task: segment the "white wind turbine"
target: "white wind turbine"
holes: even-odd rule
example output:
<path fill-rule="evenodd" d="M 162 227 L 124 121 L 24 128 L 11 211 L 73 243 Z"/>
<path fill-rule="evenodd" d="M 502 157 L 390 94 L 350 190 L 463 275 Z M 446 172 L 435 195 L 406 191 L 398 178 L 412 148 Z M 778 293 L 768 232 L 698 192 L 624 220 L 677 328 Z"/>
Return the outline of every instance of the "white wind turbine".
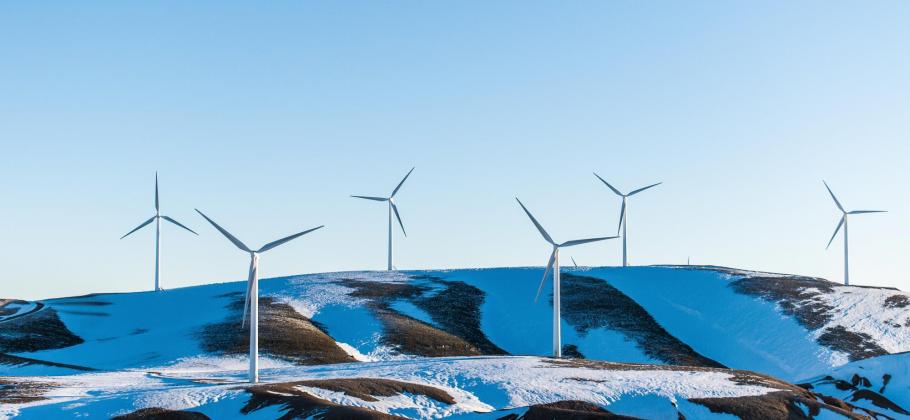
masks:
<path fill-rule="evenodd" d="M 548 274 L 551 269 L 553 270 L 553 335 L 553 353 L 554 357 L 561 357 L 561 314 L 560 310 L 561 304 L 559 252 L 560 248 L 616 238 L 617 236 L 574 240 L 558 243 L 555 242 L 517 197 L 517 201 L 539 231 L 545 240 L 552 245 L 552 251 L 547 265 L 535 296 L 535 303 L 537 302 Z"/>
<path fill-rule="evenodd" d="M 241 326 L 245 325 L 248 308 L 250 314 L 249 381 L 256 384 L 259 380 L 258 369 L 258 267 L 260 254 L 299 237 L 324 227 L 320 226 L 291 235 L 266 244 L 257 250 L 252 250 L 242 242 L 196 208 L 195 210 L 236 246 L 243 251 L 249 253 L 251 259 L 250 264 L 248 282 L 244 302 L 244 311 Z"/>
<path fill-rule="evenodd" d="M 622 204 L 617 232 L 618 234 L 620 228 L 622 229 L 623 249 L 623 267 L 628 266 L 627 255 L 627 211 L 628 213 L 627 204 L 627 198 L 653 187 L 654 187 L 663 183 L 660 182 L 634 190 L 627 194 L 624 194 L 615 188 L 594 172 L 594 175 L 614 192 L 618 196 L 622 197 Z"/>
<path fill-rule="evenodd" d="M 393 244 L 392 227 L 393 223 L 392 218 L 393 211 L 405 237 L 407 236 L 394 199 L 395 196 L 406 180 L 415 168 L 413 166 L 412 168 L 401 181 L 393 191 L 389 197 L 379 197 L 352 195 L 351 197 L 375 201 L 388 202 L 388 251 L 387 270 L 393 270 L 392 258 L 393 252 Z"/>
<path fill-rule="evenodd" d="M 194 234 L 198 235 L 196 232 L 178 222 L 172 218 L 160 214 L 158 183 L 158 177 L 156 171 L 155 180 L 155 208 L 156 212 L 154 216 L 144 222 L 120 238 L 122 239 L 142 228 L 154 221 L 156 222 L 155 261 L 154 290 L 158 291 L 162 290 L 160 286 L 159 278 L 160 270 L 160 234 L 161 218 L 176 225 Z"/>
<path fill-rule="evenodd" d="M 849 264 L 848 241 L 848 215 L 871 213 L 882 213 L 887 211 L 877 210 L 864 210 L 846 211 L 834 194 L 826 182 L 822 181 L 840 211 L 842 212 L 842 216 L 826 248 L 828 249 L 839 231 L 843 226 L 844 234 L 844 281 L 845 285 L 849 285 Z"/>

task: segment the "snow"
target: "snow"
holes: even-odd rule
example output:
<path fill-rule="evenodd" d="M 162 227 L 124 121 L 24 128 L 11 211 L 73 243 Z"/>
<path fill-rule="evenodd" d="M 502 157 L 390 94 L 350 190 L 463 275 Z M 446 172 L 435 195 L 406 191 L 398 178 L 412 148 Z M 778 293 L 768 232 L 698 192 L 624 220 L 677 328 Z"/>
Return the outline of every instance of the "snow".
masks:
<path fill-rule="evenodd" d="M 511 354 L 530 355 L 548 355 L 552 353 L 552 307 L 549 296 L 549 288 L 552 282 L 548 281 L 539 301 L 535 304 L 534 297 L 543 272 L 543 268 L 494 268 L 488 269 L 431 271 L 427 273 L 453 281 L 461 281 L 485 291 L 485 299 L 481 309 L 481 328 L 490 340 L 498 346 Z M 587 357 L 592 359 L 639 363 L 662 363 L 647 356 L 632 342 L 619 333 L 603 328 L 593 329 L 583 336 L 578 335 L 573 326 L 562 320 L 563 345 L 574 344 Z"/>
<path fill-rule="evenodd" d="M 842 360 L 835 352 L 817 343 L 814 336 L 793 318 L 782 313 L 776 304 L 738 293 L 728 286 L 737 277 L 717 271 L 685 269 L 665 267 L 629 267 L 625 268 L 602 268 L 591 270 L 588 275 L 603 279 L 636 301 L 669 333 L 687 344 L 699 353 L 732 368 L 753 370 L 790 380 L 811 376 L 828 370 Z"/>
<path fill-rule="evenodd" d="M 227 313 L 225 307 L 229 302 L 229 298 L 219 296 L 229 292 L 244 292 L 244 285 L 240 282 L 161 291 L 123 294 L 105 294 L 87 297 L 57 299 L 46 301 L 49 306 L 56 310 L 60 318 L 72 332 L 85 340 L 82 344 L 66 348 L 16 354 L 21 356 L 100 369 L 116 369 L 152 366 L 203 353 L 195 336 L 200 326 L 223 321 Z"/>
<path fill-rule="evenodd" d="M 849 398 L 853 390 L 838 389 L 834 384 L 826 384 L 822 385 L 815 382 L 828 376 L 850 383 L 854 375 L 869 379 L 870 385 L 867 389 L 879 393 L 894 403 L 906 410 L 910 410 L 910 353 L 901 353 L 876 357 L 857 361 L 838 367 L 823 375 L 801 381 L 812 384 L 816 391 L 840 398 L 853 404 L 869 408 L 878 411 L 883 411 L 881 407 L 876 407 L 866 400 L 853 401 Z M 886 374 L 891 376 L 886 386 L 884 379 Z M 888 414 L 894 416 L 902 416 L 893 412 Z M 880 392 L 883 386 L 885 392 Z M 859 389 L 865 388 L 860 384 Z M 906 419 L 910 416 L 904 415 Z"/>
<path fill-rule="evenodd" d="M 546 284 L 539 303 L 533 300 L 543 269 L 538 267 L 394 272 L 349 272 L 317 274 L 262 280 L 261 294 L 285 303 L 322 326 L 344 351 L 363 363 L 303 367 L 267 357 L 261 358 L 262 376 L 272 383 L 320 378 L 375 377 L 424 383 L 446 389 L 459 401 L 451 407 L 413 394 L 384 397 L 377 402 L 356 401 L 324 390 L 306 389 L 331 400 L 407 416 L 453 416 L 523 407 L 560 400 L 579 399 L 602 405 L 619 414 L 660 417 L 671 412 L 674 402 L 688 418 L 718 417 L 685 398 L 750 395 L 768 392 L 764 387 L 733 384 L 725 372 L 690 372 L 657 369 L 607 371 L 556 366 L 538 357 L 551 353 L 550 280 Z M 235 388 L 244 381 L 248 362 L 245 356 L 229 357 L 204 353 L 196 335 L 206 325 L 223 322 L 233 315 L 227 306 L 245 291 L 244 281 L 154 292 L 107 294 L 42 301 L 85 343 L 67 348 L 23 353 L 18 356 L 102 369 L 93 373 L 36 365 L 0 366 L 0 375 L 16 375 L 18 379 L 52 384 L 48 400 L 0 407 L 0 419 L 22 411 L 24 418 L 52 418 L 71 413 L 100 418 L 149 406 L 196 409 L 214 418 L 233 417 L 249 396 Z M 899 363 L 885 357 L 846 364 L 847 357 L 815 342 L 823 329 L 839 326 L 869 335 L 879 345 L 890 352 L 910 351 L 910 309 L 886 306 L 886 299 L 905 293 L 891 290 L 838 286 L 813 298 L 833 308 L 831 322 L 816 331 L 808 331 L 773 302 L 737 293 L 728 285 L 736 279 L 769 273 L 670 267 L 585 268 L 563 270 L 596 278 L 612 285 L 642 306 L 666 331 L 701 354 L 732 368 L 757 371 L 793 381 L 830 373 L 898 371 L 887 391 L 900 393 L 890 397 L 904 407 L 910 406 L 906 355 Z M 528 356 L 425 359 L 405 354 L 383 344 L 383 326 L 363 300 L 350 295 L 353 289 L 338 283 L 344 279 L 389 282 L 417 281 L 432 287 L 427 296 L 443 289 L 418 277 L 433 276 L 466 283 L 484 291 L 480 327 L 493 344 L 514 355 Z M 563 320 L 563 344 L 575 344 L 586 358 L 635 363 L 663 363 L 647 356 L 629 336 L 603 326 L 581 334 Z M 397 299 L 390 307 L 432 325 L 428 312 L 409 302 Z M 18 304 L 17 315 L 35 309 L 38 303 Z M 252 413 L 249 418 L 268 418 L 274 407 Z"/>
<path fill-rule="evenodd" d="M 886 304 L 886 298 L 897 296 L 910 297 L 907 293 L 885 289 L 836 286 L 833 293 L 816 295 L 813 299 L 832 307 L 832 319 L 823 327 L 816 331 L 816 335 L 820 335 L 825 329 L 841 326 L 855 332 L 867 334 L 881 347 L 890 353 L 896 353 L 910 351 L 910 312 L 907 308 L 893 307 Z"/>
<path fill-rule="evenodd" d="M 0 299 L 0 308 L 3 308 L 5 312 L 6 310 L 13 311 L 5 315 L 0 315 L 0 322 L 11 319 L 34 310 L 38 309 L 38 303 L 32 302 L 13 300 L 8 300 Z"/>
<path fill-rule="evenodd" d="M 334 378 L 383 378 L 425 384 L 443 389 L 455 399 L 455 404 L 447 405 L 420 395 L 407 394 L 379 398 L 374 402 L 365 401 L 336 392 L 304 386 L 301 390 L 337 403 L 360 406 L 383 412 L 422 418 L 491 411 L 566 400 L 584 400 L 631 414 L 669 412 L 668 403 L 679 399 L 760 395 L 774 390 L 763 386 L 735 384 L 728 373 L 713 371 L 683 371 L 652 368 L 624 369 L 594 369 L 556 365 L 538 357 L 499 356 L 421 359 L 315 366 L 291 366 L 278 363 L 265 363 L 261 373 L 263 380 L 271 383 Z M 28 379 L 58 384 L 44 395 L 48 400 L 22 405 L 5 405 L 3 415 L 10 416 L 19 410 L 23 419 L 60 416 L 62 412 L 92 418 L 105 417 L 146 407 L 198 410 L 207 413 L 230 414 L 220 404 L 236 411 L 248 397 L 236 388 L 245 380 L 245 368 L 232 358 L 195 358 L 174 365 L 155 368 L 155 374 L 146 371 L 132 370 Z M 662 408 L 654 405 L 666 400 Z"/>

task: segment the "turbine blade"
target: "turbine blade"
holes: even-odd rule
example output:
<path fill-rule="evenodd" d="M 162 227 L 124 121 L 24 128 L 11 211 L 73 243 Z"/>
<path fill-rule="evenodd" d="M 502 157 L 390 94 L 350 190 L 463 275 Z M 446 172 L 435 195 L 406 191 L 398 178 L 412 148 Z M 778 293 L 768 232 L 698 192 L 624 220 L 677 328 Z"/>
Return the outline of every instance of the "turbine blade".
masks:
<path fill-rule="evenodd" d="M 855 210 L 857 211 L 851 211 L 846 213 L 849 214 L 858 214 L 877 213 L 884 213 L 888 211 L 876 210 Z"/>
<path fill-rule="evenodd" d="M 394 197 L 406 180 L 410 175 L 416 167 L 412 167 L 412 168 L 401 181 L 393 191 L 390 196 L 390 197 Z"/>
<path fill-rule="evenodd" d="M 825 181 L 823 179 L 823 183 L 834 201 L 836 205 L 842 212 L 846 212 L 841 204 Z"/>
<path fill-rule="evenodd" d="M 137 227 L 130 231 L 126 234 L 121 237 L 120 239 L 122 239 L 128 236 L 138 230 L 142 228 L 152 222 L 155 218 L 156 217 L 151 217 L 151 218 L 141 224 Z"/>
<path fill-rule="evenodd" d="M 555 243 L 550 236 L 533 216 L 520 200 L 516 196 L 516 201 L 517 201 L 539 231 L 545 240 L 551 244 L 555 245 Z"/>
<path fill-rule="evenodd" d="M 621 196 L 625 196 L 620 191 L 615 188 L 610 184 L 598 175 L 599 174 L 594 173 L 595 177 L 596 177 L 612 190 L 616 195 Z"/>
<path fill-rule="evenodd" d="M 388 198 L 379 197 L 363 196 L 353 195 L 350 197 L 365 199 L 375 201 L 388 201 Z"/>
<path fill-rule="evenodd" d="M 167 216 L 160 216 L 164 219 L 188 231 L 197 235 L 199 234 L 186 226 Z"/>
<path fill-rule="evenodd" d="M 240 249 L 247 252 L 252 252 L 248 247 L 239 240 L 200 211 L 198 209 L 194 209 L 203 217 L 236 246 Z"/>
<path fill-rule="evenodd" d="M 635 190 L 629 193 L 628 196 L 631 196 L 651 188 L 659 185 L 663 183 L 661 182 L 657 182 L 659 183 L 652 184 Z"/>
<path fill-rule="evenodd" d="M 605 240 L 618 238 L 618 236 L 611 236 L 609 237 L 601 237 L 575 240 L 567 241 L 557 246 L 561 247 L 566 247 L 589 243 L 594 242 Z"/>
<path fill-rule="evenodd" d="M 556 249 L 554 249 L 551 255 L 538 288 L 535 296 L 534 303 L 537 303 L 547 277 L 549 272 L 553 268 L 555 261 Z"/>
<path fill-rule="evenodd" d="M 390 203 L 390 204 L 398 221 L 401 228 L 405 237 L 407 236 L 407 235 L 397 208 L 397 205 L 391 202 Z"/>
<path fill-rule="evenodd" d="M 155 206 L 156 212 L 160 211 L 159 204 L 159 196 L 158 179 L 158 175 L 156 170 L 155 179 Z"/>
<path fill-rule="evenodd" d="M 840 229 L 843 225 L 846 217 L 842 217 L 839 222 L 829 242 L 826 247 L 826 249 L 828 249 L 836 236 Z"/>
<path fill-rule="evenodd" d="M 624 221 L 625 215 L 626 205 L 626 201 L 624 197 L 622 204 L 621 210 L 618 227 L 617 228 L 617 236 L 619 233 L 621 228 Z"/>
<path fill-rule="evenodd" d="M 570 258 L 575 268 L 578 268 L 578 266 L 576 262 L 573 257 L 570 256 Z"/>
<path fill-rule="evenodd" d="M 299 237 L 324 227 L 324 225 L 320 225 L 320 226 L 303 231 L 286 237 L 269 243 L 260 248 L 257 252 L 262 253 L 288 242 Z"/>

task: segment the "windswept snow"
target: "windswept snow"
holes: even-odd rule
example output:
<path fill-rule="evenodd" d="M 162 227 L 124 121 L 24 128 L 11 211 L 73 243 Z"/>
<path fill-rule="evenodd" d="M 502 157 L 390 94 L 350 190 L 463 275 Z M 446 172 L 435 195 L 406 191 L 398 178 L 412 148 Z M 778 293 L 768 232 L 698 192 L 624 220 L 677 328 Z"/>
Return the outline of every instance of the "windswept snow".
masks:
<path fill-rule="evenodd" d="M 899 418 L 910 418 L 910 353 L 900 353 L 856 361 L 836 368 L 823 375 L 802 381 L 809 384 L 817 391 L 842 399 L 855 405 L 880 411 Z"/>
<path fill-rule="evenodd" d="M 886 289 L 837 286 L 832 293 L 817 294 L 813 299 L 830 307 L 831 319 L 819 332 L 836 327 L 842 327 L 857 333 L 868 334 L 876 344 L 891 353 L 910 351 L 910 301 L 910 295 L 903 292 Z"/>
<path fill-rule="evenodd" d="M 691 418 L 700 418 L 707 409 L 687 399 L 763 395 L 772 389 L 757 383 L 738 383 L 727 370 L 661 367 L 595 369 L 557 363 L 537 357 L 551 353 L 551 305 L 549 280 L 537 304 L 533 299 L 543 271 L 540 267 L 423 271 L 325 273 L 261 280 L 261 296 L 288 305 L 283 319 L 304 315 L 318 334 L 361 363 L 309 366 L 262 350 L 262 376 L 272 383 L 339 378 L 384 378 L 429 385 L 445 390 L 458 401 L 451 406 L 421 395 L 400 394 L 363 401 L 346 394 L 308 386 L 299 390 L 335 402 L 409 417 L 470 416 L 476 412 L 515 409 L 518 414 L 530 406 L 566 400 L 588 401 L 620 414 L 658 417 L 677 408 Z M 881 353 L 910 351 L 910 295 L 894 290 L 841 286 L 816 279 L 802 283 L 787 275 L 712 268 L 681 267 L 563 268 L 566 279 L 576 278 L 575 289 L 564 283 L 563 342 L 588 359 L 655 364 L 689 364 L 687 360 L 709 360 L 731 368 L 756 371 L 792 381 L 828 374 L 846 375 L 847 369 L 876 369 L 879 358 L 847 364 L 850 354 L 825 344 L 824 334 L 836 329 Z M 0 376 L 14 387 L 29 384 L 46 399 L 1 405 L 0 418 L 22 412 L 25 418 L 53 418 L 63 411 L 101 418 L 149 407 L 196 410 L 216 418 L 235 416 L 251 396 L 242 388 L 247 366 L 246 357 L 201 346 L 199 332 L 208 327 L 233 328 L 244 281 L 154 292 L 92 295 L 35 302 L 6 301 L 0 313 L 0 338 L 18 337 L 22 332 L 3 328 L 31 317 L 55 314 L 76 339 L 69 347 L 0 351 Z M 788 301 L 739 291 L 730 285 L 747 278 L 763 288 L 765 278 L 788 285 Z M 418 357 L 422 345 L 445 354 L 511 354 L 523 357 Z M 691 347 L 682 363 L 653 350 L 655 340 L 669 347 Z M 444 353 L 452 342 L 477 347 L 470 353 Z M 270 418 L 276 407 L 251 412 L 249 418 Z M 800 318 L 802 305 L 810 305 L 813 325 Z M 894 377 L 886 393 L 910 386 Z M 594 303 L 606 305 L 590 315 L 583 310 Z M 414 342 L 389 340 L 390 336 L 403 333 Z M 589 298 L 571 301 L 570 293 Z M 89 373 L 77 370 L 83 367 L 101 370 Z M 813 290 L 800 284 L 822 284 Z M 574 317 L 567 312 L 574 301 Z"/>
<path fill-rule="evenodd" d="M 673 401 L 681 399 L 762 395 L 776 390 L 767 386 L 737 383 L 729 372 L 710 370 L 664 369 L 655 367 L 620 365 L 604 368 L 590 368 L 565 364 L 535 357 L 473 357 L 469 358 L 444 358 L 301 367 L 267 363 L 261 377 L 270 384 L 314 379 L 371 378 L 390 379 L 438 387 L 453 397 L 456 404 L 444 404 L 419 395 L 402 394 L 366 401 L 341 393 L 308 386 L 300 390 L 336 403 L 364 407 L 381 412 L 421 418 L 490 411 L 567 400 L 586 401 L 632 414 L 647 407 L 642 399 L 649 395 Z M 222 402 L 248 398 L 237 390 L 245 378 L 245 370 L 234 360 L 227 358 L 197 359 L 155 369 L 153 373 L 137 370 L 27 379 L 56 384 L 43 395 L 47 400 L 19 405 L 4 405 L 4 415 L 10 416 L 20 412 L 23 418 L 55 417 L 65 413 L 90 418 L 99 418 L 147 407 L 175 409 L 204 409 Z"/>

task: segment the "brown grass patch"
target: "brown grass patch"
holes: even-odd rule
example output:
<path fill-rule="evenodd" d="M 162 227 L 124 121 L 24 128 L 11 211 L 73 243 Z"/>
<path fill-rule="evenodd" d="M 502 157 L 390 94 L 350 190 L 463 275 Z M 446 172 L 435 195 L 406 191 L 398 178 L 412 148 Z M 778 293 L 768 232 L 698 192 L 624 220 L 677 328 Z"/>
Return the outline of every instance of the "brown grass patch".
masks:
<path fill-rule="evenodd" d="M 693 398 L 688 401 L 707 407 L 711 412 L 731 414 L 746 419 L 804 419 L 808 420 L 817 417 L 824 409 L 850 419 L 869 419 L 867 415 L 857 413 L 853 411 L 855 408 L 837 399 L 825 397 L 822 402 L 818 401 L 812 393 L 804 394 L 785 391 L 776 391 L 764 395 L 720 398 Z"/>
<path fill-rule="evenodd" d="M 431 296 L 418 296 L 410 297 L 411 303 L 428 313 L 436 326 L 444 331 L 457 336 L 472 344 L 484 355 L 504 355 L 508 353 L 491 342 L 481 329 L 481 307 L 485 300 L 485 292 L 476 287 L 460 281 L 449 281 L 438 277 L 426 276 L 414 276 L 415 279 L 434 283 L 444 288 Z"/>
<path fill-rule="evenodd" d="M 383 307 L 371 305 L 374 313 L 383 325 L 384 333 L 382 339 L 383 343 L 396 348 L 402 353 L 430 357 L 457 356 L 467 356 L 482 355 L 481 351 L 470 343 L 459 337 L 438 329 L 417 319 L 401 314 L 396 311 Z"/>
<path fill-rule="evenodd" d="M 441 298 L 423 296 L 430 288 L 424 285 L 409 283 L 393 283 L 353 280 L 347 279 L 339 283 L 354 289 L 350 296 L 366 299 L 368 307 L 382 324 L 384 332 L 382 339 L 383 344 L 393 347 L 403 353 L 431 357 L 454 356 L 469 356 L 486 354 L 481 348 L 465 338 L 447 330 L 463 333 L 471 337 L 489 351 L 498 351 L 496 347 L 479 330 L 479 305 L 473 310 L 454 310 L 453 302 L 462 302 L 470 297 L 464 297 L 465 293 L 474 296 L 476 303 L 476 295 L 459 286 L 447 287 L 439 293 L 445 297 Z M 403 314 L 391 308 L 391 304 L 399 299 L 408 301 L 426 310 L 434 320 L 442 325 L 436 326 Z M 444 303 L 445 298 L 449 298 L 452 302 Z"/>
<path fill-rule="evenodd" d="M 288 420 L 302 418 L 313 418 L 329 420 L 361 420 L 399 420 L 404 418 L 383 413 L 359 407 L 344 406 L 312 395 L 297 389 L 297 382 L 253 386 L 245 389 L 252 397 L 241 410 L 244 415 L 269 407 L 276 406 L 285 413 L 278 420 Z"/>
<path fill-rule="evenodd" d="M 867 400 L 877 407 L 889 410 L 901 414 L 910 416 L 910 411 L 906 410 L 882 395 L 871 390 L 866 389 L 862 389 L 854 392 L 850 397 L 850 402 L 855 402 L 861 400 Z"/>
<path fill-rule="evenodd" d="M 394 380 L 373 378 L 345 378 L 341 379 L 309 380 L 295 382 L 296 385 L 319 388 L 342 393 L 365 401 L 374 402 L 379 400 L 375 396 L 387 397 L 405 393 L 416 395 L 424 395 L 436 401 L 450 405 L 456 402 L 454 398 L 443 390 L 431 386 Z"/>
<path fill-rule="evenodd" d="M 862 419 L 868 416 L 881 416 L 881 413 L 854 406 L 839 399 L 822 395 L 800 386 L 794 385 L 767 375 L 749 371 L 691 366 L 653 365 L 605 362 L 586 360 L 544 359 L 548 363 L 558 366 L 620 371 L 624 370 L 655 371 L 719 372 L 732 375 L 731 381 L 740 385 L 752 385 L 761 386 L 778 390 L 764 395 L 743 397 L 694 399 L 689 400 L 709 408 L 712 412 L 732 414 L 742 418 L 769 419 L 808 419 L 797 403 L 803 404 L 813 415 L 817 415 L 823 409 L 841 414 L 849 418 Z"/>
<path fill-rule="evenodd" d="M 0 323 L 0 353 L 8 353 L 31 352 L 42 350 L 63 348 L 81 344 L 84 340 L 71 332 L 61 320 L 53 308 L 46 307 L 41 310 L 21 317 L 17 317 Z"/>
<path fill-rule="evenodd" d="M 46 399 L 42 394 L 50 389 L 52 385 L 48 383 L 29 381 L 24 379 L 13 377 L 0 377 L 0 403 L 7 404 L 19 404 L 32 402 Z"/>
<path fill-rule="evenodd" d="M 23 357 L 0 353 L 0 365 L 22 366 L 31 365 L 39 365 L 71 369 L 81 371 L 95 371 L 96 369 L 78 365 L 73 365 L 53 362 Z"/>
<path fill-rule="evenodd" d="M 565 400 L 546 404 L 533 405 L 521 416 L 513 414 L 500 418 L 500 420 L 577 420 L 613 419 L 615 420 L 634 419 L 638 419 L 635 417 L 625 416 L 612 413 L 595 404 L 583 401 L 569 400 Z"/>
<path fill-rule="evenodd" d="M 849 354 L 849 360 L 853 361 L 867 358 L 880 356 L 890 354 L 885 350 L 877 345 L 871 336 L 865 333 L 851 331 L 842 326 L 838 326 L 827 328 L 817 339 L 817 343 Z"/>
<path fill-rule="evenodd" d="M 799 324 L 810 330 L 816 330 L 823 327 L 833 318 L 831 306 L 813 299 L 823 294 L 833 293 L 833 288 L 836 284 L 822 279 L 794 276 L 792 277 L 749 277 L 740 279 L 730 283 L 730 287 L 738 293 L 755 296 L 767 301 L 776 303 L 784 313 L 794 317 Z M 876 344 L 873 338 L 867 334 L 850 331 L 840 326 L 825 329 L 817 340 L 819 344 L 848 354 L 851 361 L 888 354 L 888 352 Z M 900 304 L 907 297 L 901 295 L 904 299 L 896 298 L 891 304 Z"/>
<path fill-rule="evenodd" d="M 113 417 L 114 420 L 208 420 L 210 417 L 198 412 L 171 410 L 155 407 L 141 409 L 124 415 Z"/>
<path fill-rule="evenodd" d="M 259 297 L 259 341 L 260 351 L 303 365 L 342 363 L 357 361 L 349 355 L 315 323 L 297 312 L 289 305 L 277 302 L 271 297 Z M 206 352 L 233 354 L 246 354 L 249 350 L 249 321 L 244 326 L 240 326 L 243 310 L 243 294 L 237 294 L 228 306 L 230 315 L 224 322 L 210 324 L 202 328 L 197 334 L 203 348 Z"/>

